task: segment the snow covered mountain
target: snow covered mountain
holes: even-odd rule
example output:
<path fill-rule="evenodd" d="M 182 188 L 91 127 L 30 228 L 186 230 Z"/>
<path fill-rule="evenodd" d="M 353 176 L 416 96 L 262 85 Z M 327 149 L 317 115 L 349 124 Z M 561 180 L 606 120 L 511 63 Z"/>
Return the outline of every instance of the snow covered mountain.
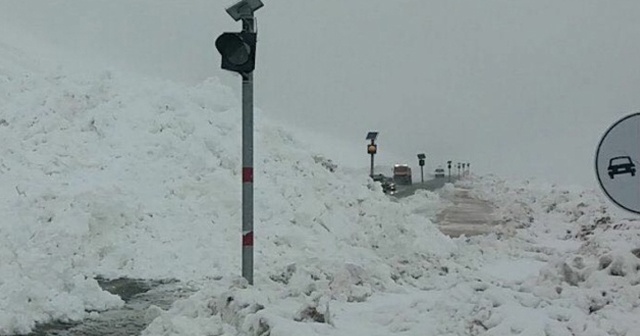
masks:
<path fill-rule="evenodd" d="M 259 110 L 256 119 L 256 286 L 248 287 L 240 277 L 240 105 L 231 91 L 212 78 L 194 86 L 134 77 L 111 70 L 75 73 L 5 44 L 0 44 L 0 232 L 0 334 L 29 333 L 37 324 L 53 320 L 78 320 L 123 304 L 123 300 L 100 289 L 94 277 L 172 278 L 194 284 L 200 291 L 161 312 L 143 334 L 149 335 L 638 335 L 640 294 L 639 221 L 614 215 L 596 191 L 570 190 L 538 182 L 506 182 L 492 176 L 475 177 L 437 193 L 423 192 L 402 200 L 391 200 L 364 175 L 338 168 L 331 172 L 319 155 L 330 158 L 332 153 L 317 153 L 302 145 L 288 130 L 269 121 Z M 492 202 L 497 223 L 494 234 L 453 240 L 441 234 L 434 222 L 439 211 L 449 206 L 454 188 L 469 188 L 474 197 Z"/>

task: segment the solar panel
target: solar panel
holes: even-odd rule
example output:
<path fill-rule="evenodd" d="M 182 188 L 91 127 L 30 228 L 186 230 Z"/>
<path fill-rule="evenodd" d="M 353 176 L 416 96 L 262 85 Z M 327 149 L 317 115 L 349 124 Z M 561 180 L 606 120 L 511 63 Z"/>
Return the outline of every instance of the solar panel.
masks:
<path fill-rule="evenodd" d="M 366 139 L 367 140 L 375 140 L 377 138 L 378 132 L 368 132 Z"/>

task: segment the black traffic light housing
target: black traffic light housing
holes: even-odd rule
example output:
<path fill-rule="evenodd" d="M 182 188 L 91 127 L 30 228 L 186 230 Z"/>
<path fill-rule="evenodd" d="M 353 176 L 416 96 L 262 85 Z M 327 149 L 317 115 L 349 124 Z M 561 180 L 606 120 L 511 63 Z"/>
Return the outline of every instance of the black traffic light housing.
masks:
<path fill-rule="evenodd" d="M 377 153 L 377 145 L 372 143 L 367 146 L 367 150 L 368 154 L 372 154 L 372 155 Z"/>
<path fill-rule="evenodd" d="M 215 44 L 217 49 L 221 55 L 221 68 L 227 70 L 237 72 L 241 74 L 251 73 L 255 68 L 256 49 L 257 39 L 257 33 L 246 32 L 226 32 L 220 35 L 216 40 Z"/>
<path fill-rule="evenodd" d="M 447 161 L 448 169 L 452 169 L 451 168 L 452 161 Z"/>
<path fill-rule="evenodd" d="M 426 155 L 422 153 L 420 154 L 417 155 L 417 156 L 419 160 L 419 164 L 420 166 L 424 166 L 425 164 Z"/>

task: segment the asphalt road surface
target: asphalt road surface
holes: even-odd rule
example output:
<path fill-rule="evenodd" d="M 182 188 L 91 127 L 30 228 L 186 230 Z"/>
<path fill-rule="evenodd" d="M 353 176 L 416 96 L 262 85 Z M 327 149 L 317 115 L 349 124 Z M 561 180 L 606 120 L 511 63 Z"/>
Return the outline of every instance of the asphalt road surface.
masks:
<path fill-rule="evenodd" d="M 38 325 L 35 330 L 26 336 L 132 336 L 139 335 L 158 314 L 158 309 L 149 309 L 153 305 L 166 310 L 170 308 L 174 301 L 190 296 L 196 290 L 181 284 L 174 280 L 152 280 L 119 278 L 113 280 L 97 279 L 103 289 L 121 297 L 126 303 L 124 307 L 103 312 L 96 317 L 77 322 L 68 323 L 55 321 L 42 325 Z"/>

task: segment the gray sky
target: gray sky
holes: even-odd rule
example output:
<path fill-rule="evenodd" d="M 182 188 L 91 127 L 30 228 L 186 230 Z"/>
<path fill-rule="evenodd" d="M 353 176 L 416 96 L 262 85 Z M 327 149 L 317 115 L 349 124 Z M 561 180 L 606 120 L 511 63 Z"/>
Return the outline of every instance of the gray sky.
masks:
<path fill-rule="evenodd" d="M 395 0 L 264 0 L 266 6 L 257 13 L 259 28 L 258 67 L 256 71 L 256 104 L 269 116 L 329 137 L 328 148 L 341 148 L 341 159 L 368 165 L 364 137 L 369 129 L 379 130 L 380 162 L 390 164 L 401 159 L 415 165 L 415 153 L 426 152 L 429 165 L 449 159 L 471 162 L 476 171 L 511 177 L 538 177 L 546 180 L 595 186 L 594 155 L 599 138 L 614 120 L 640 109 L 640 19 L 640 1 L 552 0 L 520 1 L 505 0 L 461 1 Z M 23 29 L 82 58 L 109 63 L 138 73 L 193 83 L 214 75 L 240 92 L 238 78 L 219 69 L 219 57 L 212 43 L 221 32 L 238 30 L 240 25 L 227 16 L 223 9 L 234 1 L 84 0 L 4 0 L 0 2 L 0 21 Z"/>

